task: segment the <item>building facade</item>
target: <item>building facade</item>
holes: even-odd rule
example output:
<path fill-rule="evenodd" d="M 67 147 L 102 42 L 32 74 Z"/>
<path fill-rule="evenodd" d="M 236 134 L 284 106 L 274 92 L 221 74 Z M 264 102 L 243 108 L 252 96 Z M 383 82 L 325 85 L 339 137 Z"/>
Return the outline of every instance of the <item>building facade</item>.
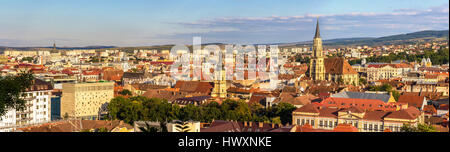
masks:
<path fill-rule="evenodd" d="M 403 124 L 411 124 L 412 126 L 416 126 L 420 123 L 424 123 L 424 114 L 417 109 L 418 108 L 410 107 L 410 108 L 398 111 L 368 111 L 357 107 L 343 108 L 331 108 L 323 106 L 319 106 L 315 104 L 310 104 L 302 107 L 298 109 L 293 112 L 293 125 L 311 125 L 315 129 L 333 130 L 333 129 L 340 124 L 349 124 L 357 128 L 359 132 L 382 132 L 388 130 L 394 132 L 400 132 Z"/>
<path fill-rule="evenodd" d="M 0 131 L 11 131 L 13 128 L 27 125 L 38 124 L 48 122 L 51 120 L 51 113 L 50 107 L 52 87 L 50 83 L 44 81 L 36 78 L 33 82 L 33 85 L 24 92 L 24 99 L 26 100 L 25 109 L 20 111 L 13 109 L 8 110 L 4 116 L 0 117 Z"/>
<path fill-rule="evenodd" d="M 387 80 L 395 78 L 404 77 L 411 71 L 411 67 L 408 65 L 402 63 L 400 64 L 374 64 L 368 65 L 367 70 L 367 79 L 368 81 Z"/>
<path fill-rule="evenodd" d="M 94 82 L 92 83 L 69 83 L 63 84 L 63 91 L 61 101 L 61 117 L 63 118 L 68 116 L 70 118 L 86 118 L 88 119 L 97 118 L 98 114 L 99 114 L 99 110 L 103 104 L 108 103 L 114 96 L 114 82 Z"/>

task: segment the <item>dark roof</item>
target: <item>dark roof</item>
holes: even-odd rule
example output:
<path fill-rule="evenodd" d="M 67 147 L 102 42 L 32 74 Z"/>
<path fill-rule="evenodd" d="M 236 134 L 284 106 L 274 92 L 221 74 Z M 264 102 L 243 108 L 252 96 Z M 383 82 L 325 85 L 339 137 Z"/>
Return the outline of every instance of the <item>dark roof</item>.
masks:
<path fill-rule="evenodd" d="M 390 95 L 386 93 L 386 94 L 371 93 L 355 92 L 342 92 L 335 94 L 331 95 L 331 97 L 344 98 L 348 98 L 365 99 L 375 99 L 380 100 L 386 103 L 388 102 L 391 96 Z"/>
<path fill-rule="evenodd" d="M 49 90 L 53 90 L 53 88 L 51 84 L 51 83 L 45 81 L 40 79 L 34 79 L 33 83 L 32 81 L 32 86 L 25 91 L 36 91 Z"/>
<path fill-rule="evenodd" d="M 208 128 L 201 128 L 201 132 L 273 132 L 289 132 L 291 128 L 287 127 L 281 128 L 281 126 L 277 124 L 262 123 L 262 127 L 261 127 L 259 122 L 246 122 L 230 121 L 218 120 L 214 120 Z M 250 123 L 252 124 L 250 128 Z"/>
<path fill-rule="evenodd" d="M 143 73 L 129 72 L 124 72 L 123 74 L 123 78 L 136 79 L 140 78 L 144 78 L 147 76 Z"/>
<path fill-rule="evenodd" d="M 193 97 L 188 97 L 175 99 L 178 101 L 193 101 L 198 102 L 211 98 L 211 96 L 197 96 Z"/>
<path fill-rule="evenodd" d="M 209 82 L 193 81 L 177 81 L 174 87 L 175 88 L 179 88 L 180 90 L 178 91 L 182 92 L 195 93 L 201 92 L 202 93 L 208 94 L 212 91 L 213 87 L 213 84 Z"/>

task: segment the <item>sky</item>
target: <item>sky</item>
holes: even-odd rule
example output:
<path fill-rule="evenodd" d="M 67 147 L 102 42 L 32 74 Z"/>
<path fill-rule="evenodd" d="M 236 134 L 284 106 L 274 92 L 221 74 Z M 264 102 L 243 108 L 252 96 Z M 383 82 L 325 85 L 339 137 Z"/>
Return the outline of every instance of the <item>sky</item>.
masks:
<path fill-rule="evenodd" d="M 313 39 L 317 16 L 319 17 L 322 39 L 327 39 L 361 37 L 378 37 L 427 30 L 447 30 L 449 25 L 449 0 L 443 0 L 309 0 L 63 0 L 0 0 L 0 46 L 18 47 L 33 46 L 52 46 L 54 42 L 59 47 L 91 46 L 96 45 L 119 46 L 146 46 L 168 44 L 192 44 L 192 37 L 200 36 L 203 43 L 259 44 L 264 43 L 283 43 L 308 41 Z"/>

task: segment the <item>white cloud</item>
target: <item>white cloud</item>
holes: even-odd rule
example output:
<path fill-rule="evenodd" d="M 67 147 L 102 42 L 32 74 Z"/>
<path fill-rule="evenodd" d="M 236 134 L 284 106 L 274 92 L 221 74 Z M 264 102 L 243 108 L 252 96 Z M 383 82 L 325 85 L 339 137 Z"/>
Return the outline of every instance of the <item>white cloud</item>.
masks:
<path fill-rule="evenodd" d="M 242 17 L 236 18 L 232 17 L 209 19 L 202 20 L 186 23 L 176 23 L 189 30 L 196 31 L 191 33 L 185 33 L 175 34 L 174 37 L 186 37 L 191 34 L 200 34 L 221 41 L 230 41 L 229 38 L 234 38 L 237 43 L 242 37 L 255 38 L 247 41 L 268 42 L 286 42 L 309 40 L 314 31 L 316 18 L 319 17 L 321 26 L 322 35 L 325 39 L 360 36 L 387 36 L 379 34 L 386 33 L 402 33 L 413 32 L 423 30 L 437 30 L 448 29 L 449 21 L 448 4 L 429 8 L 424 10 L 410 9 L 397 9 L 392 12 L 381 13 L 367 12 L 356 12 L 340 14 L 308 14 L 292 16 L 247 17 Z M 228 29 L 226 30 L 216 30 L 218 29 Z"/>

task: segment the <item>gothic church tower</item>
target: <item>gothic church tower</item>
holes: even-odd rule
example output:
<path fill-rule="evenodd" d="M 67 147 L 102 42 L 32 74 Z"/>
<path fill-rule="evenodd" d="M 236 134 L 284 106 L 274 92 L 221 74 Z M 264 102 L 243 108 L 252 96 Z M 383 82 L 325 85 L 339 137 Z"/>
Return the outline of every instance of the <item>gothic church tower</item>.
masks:
<path fill-rule="evenodd" d="M 313 43 L 313 56 L 311 60 L 310 61 L 309 73 L 312 80 L 324 80 L 325 78 L 325 72 L 324 61 L 322 44 L 322 40 L 320 36 L 319 23 L 318 18 L 317 20 L 316 31 Z"/>

